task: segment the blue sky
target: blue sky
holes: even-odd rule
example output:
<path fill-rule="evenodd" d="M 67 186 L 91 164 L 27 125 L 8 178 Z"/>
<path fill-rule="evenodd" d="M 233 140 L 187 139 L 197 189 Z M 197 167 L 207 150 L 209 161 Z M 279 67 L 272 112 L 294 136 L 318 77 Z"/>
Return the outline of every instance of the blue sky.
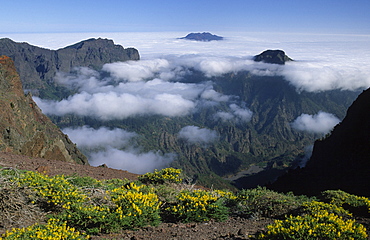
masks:
<path fill-rule="evenodd" d="M 46 1 L 42 0 L 16 0 L 14 1 L 2 1 L 1 5 L 2 13 L 0 17 L 0 33 L 61 32 L 125 32 L 192 31 L 210 31 L 214 32 L 221 31 L 295 32 L 324 33 L 345 33 L 370 34 L 370 0 L 357 0 L 353 1 L 343 0 L 248 0 L 138 0 L 127 1 L 123 0 L 92 0 L 88 1 L 74 0 L 56 1 L 52 0 Z"/>

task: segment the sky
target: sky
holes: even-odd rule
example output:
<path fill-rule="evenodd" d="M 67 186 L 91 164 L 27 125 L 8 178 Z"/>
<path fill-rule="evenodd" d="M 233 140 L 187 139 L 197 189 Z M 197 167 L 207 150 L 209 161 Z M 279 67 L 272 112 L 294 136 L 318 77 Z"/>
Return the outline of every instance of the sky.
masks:
<path fill-rule="evenodd" d="M 40 0 L 18 0 L 14 1 L 1 1 L 2 13 L 0 17 L 0 33 L 90 32 L 146 32 L 179 31 L 200 31 L 285 32 L 370 34 L 370 0 L 313 0 L 309 1 L 299 0 L 201 0 L 189 0 L 185 1 L 175 0 L 92 0 L 88 1 L 76 0 L 52 0 L 48 1 Z"/>

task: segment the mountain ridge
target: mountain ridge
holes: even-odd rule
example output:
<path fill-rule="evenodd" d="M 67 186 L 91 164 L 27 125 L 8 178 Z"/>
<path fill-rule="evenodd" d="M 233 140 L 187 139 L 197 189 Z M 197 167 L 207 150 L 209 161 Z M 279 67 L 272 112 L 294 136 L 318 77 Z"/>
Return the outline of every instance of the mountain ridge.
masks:
<path fill-rule="evenodd" d="M 66 162 L 74 162 L 82 164 L 88 164 L 87 159 L 77 148 L 68 137 L 68 136 L 62 133 L 56 125 L 52 123 L 50 119 L 44 115 L 33 100 L 31 94 L 24 95 L 20 78 L 10 57 L 4 56 L 0 56 L 0 113 L 0 151 L 3 151 L 35 157 L 49 158 Z"/>
<path fill-rule="evenodd" d="M 370 88 L 361 93 L 358 97 L 348 109 L 346 116 L 333 130 L 326 138 L 315 141 L 312 155 L 305 167 L 290 171 L 285 175 L 281 176 L 275 183 L 271 184 L 271 188 L 280 191 L 292 191 L 298 194 L 303 194 L 314 195 L 326 189 L 340 189 L 356 195 L 370 196 L 370 178 L 368 172 L 370 168 L 370 160 L 369 162 L 370 152 Z"/>
<path fill-rule="evenodd" d="M 76 67 L 87 67 L 95 69 L 100 69 L 106 63 L 110 63 L 120 61 L 139 60 L 140 56 L 138 50 L 134 48 L 124 48 L 120 45 L 114 44 L 113 40 L 99 38 L 97 39 L 93 38 L 79 42 L 57 50 L 51 50 L 34 46 L 24 42 L 20 43 L 14 41 L 8 38 L 4 38 L 0 40 L 0 55 L 6 55 L 13 59 L 17 70 L 19 72 L 22 83 L 25 90 L 31 91 L 34 96 L 45 96 L 50 95 L 49 97 L 57 98 L 64 89 L 60 88 L 52 93 L 50 91 L 56 87 L 54 80 L 55 75 L 58 71 L 69 73 Z"/>

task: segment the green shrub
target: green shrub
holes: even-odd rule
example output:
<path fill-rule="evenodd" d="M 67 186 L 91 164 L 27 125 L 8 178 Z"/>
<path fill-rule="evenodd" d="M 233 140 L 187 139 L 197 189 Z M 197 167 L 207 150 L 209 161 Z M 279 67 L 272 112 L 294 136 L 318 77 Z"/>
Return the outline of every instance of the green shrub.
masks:
<path fill-rule="evenodd" d="M 71 205 L 76 203 L 83 202 L 87 201 L 87 196 L 80 191 L 77 187 L 68 182 L 64 176 L 65 175 L 57 175 L 53 177 L 49 177 L 46 175 L 35 172 L 30 171 L 20 175 L 18 180 L 20 185 L 28 187 L 36 192 L 40 197 L 46 201 L 46 205 L 43 207 L 51 208 L 51 210 L 56 207 L 60 207 L 65 209 L 69 209 Z"/>
<path fill-rule="evenodd" d="M 192 190 L 194 191 L 183 190 L 178 194 L 177 199 L 177 203 L 173 204 L 165 209 L 168 215 L 176 221 L 187 222 L 194 222 L 209 221 L 210 219 L 214 219 L 217 221 L 223 221 L 227 219 L 228 215 L 228 208 L 224 204 L 225 199 L 215 192 L 200 190 Z"/>
<path fill-rule="evenodd" d="M 329 190 L 322 192 L 323 201 L 325 201 L 335 205 L 338 206 L 342 207 L 357 215 L 363 215 L 368 216 L 370 212 L 370 201 L 368 198 L 354 195 L 345 192 L 341 190 Z"/>
<path fill-rule="evenodd" d="M 73 185 L 80 188 L 100 188 L 103 186 L 102 181 L 100 181 L 91 177 L 86 176 L 84 177 L 79 176 L 76 174 L 66 177 L 66 180 Z"/>
<path fill-rule="evenodd" d="M 280 193 L 260 187 L 256 187 L 258 188 L 252 189 L 242 190 L 237 193 L 236 198 L 233 202 L 232 207 L 233 211 L 235 214 L 247 217 L 255 216 L 272 217 L 278 217 L 283 216 L 297 210 L 301 207 L 304 202 L 312 200 L 304 196 L 295 196 L 292 194 L 284 194 Z"/>
<path fill-rule="evenodd" d="M 61 222 L 55 219 L 49 219 L 47 224 L 41 225 L 43 224 L 35 224 L 30 226 L 26 228 L 15 228 L 10 231 L 8 231 L 4 234 L 2 236 L 1 240 L 20 240 L 18 239 L 27 240 L 33 240 L 37 239 L 42 240 L 58 240 L 63 239 L 67 240 L 78 239 L 87 239 L 91 238 L 87 235 L 83 235 L 78 232 L 76 232 L 74 228 L 68 227 L 65 222 Z"/>
<path fill-rule="evenodd" d="M 130 228 L 135 227 L 141 227 L 147 225 L 155 225 L 159 224 L 160 220 L 160 208 L 161 202 L 159 201 L 158 196 L 154 193 L 154 189 L 144 186 L 139 186 L 134 183 L 130 183 L 129 185 L 114 189 L 109 192 L 110 197 L 111 195 L 111 200 L 115 205 L 115 213 L 119 214 L 119 220 L 130 223 L 126 227 Z"/>
<path fill-rule="evenodd" d="M 170 168 L 166 168 L 159 171 L 155 169 L 154 173 L 147 173 L 139 177 L 139 181 L 140 181 L 147 184 L 155 184 L 174 183 L 178 183 L 182 182 L 181 173 L 182 173 L 181 169 Z"/>
<path fill-rule="evenodd" d="M 284 220 L 276 220 L 274 224 L 267 226 L 267 230 L 256 235 L 256 239 L 276 240 L 287 239 L 295 239 L 299 240 L 303 239 L 308 240 L 314 240 L 321 239 L 319 240 L 352 239 L 365 240 L 367 237 L 366 230 L 363 225 L 356 223 L 353 219 L 345 220 L 341 217 L 327 211 L 320 211 L 313 214 L 308 214 L 301 216 L 291 216 Z"/>
<path fill-rule="evenodd" d="M 113 190 L 113 189 L 121 187 L 126 185 L 130 183 L 131 181 L 127 179 L 108 179 L 106 180 L 102 180 L 103 185 L 105 190 Z"/>
<path fill-rule="evenodd" d="M 332 204 L 321 202 L 316 201 L 312 201 L 310 202 L 306 202 L 302 204 L 303 212 L 306 214 L 313 214 L 318 213 L 324 211 L 335 214 L 340 216 L 351 217 L 352 215 L 350 212 L 339 206 Z"/>
<path fill-rule="evenodd" d="M 84 231 L 90 234 L 107 233 L 116 232 L 122 229 L 130 229 L 150 225 L 157 225 L 160 221 L 159 211 L 160 202 L 156 194 L 152 193 L 153 190 L 145 186 L 138 186 L 132 182 L 129 184 L 112 190 L 108 190 L 105 196 L 106 204 L 99 205 L 89 202 L 72 204 L 70 208 L 65 210 L 56 217 L 63 221 L 67 221 L 68 225 Z"/>

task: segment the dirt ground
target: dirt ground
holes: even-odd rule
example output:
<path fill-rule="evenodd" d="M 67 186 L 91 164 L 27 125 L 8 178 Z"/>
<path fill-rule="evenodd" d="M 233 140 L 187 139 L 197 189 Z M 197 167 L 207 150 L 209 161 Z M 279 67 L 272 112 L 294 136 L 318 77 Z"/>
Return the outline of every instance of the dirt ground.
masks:
<path fill-rule="evenodd" d="M 136 240 L 165 240 L 169 239 L 174 240 L 184 240 L 195 239 L 199 240 L 218 239 L 231 239 L 238 240 L 247 239 L 258 231 L 262 230 L 269 224 L 273 223 L 273 219 L 246 219 L 237 217 L 231 218 L 224 222 L 217 222 L 213 221 L 201 223 L 162 223 L 156 227 L 146 227 L 135 231 L 131 230 L 126 230 L 116 234 L 94 236 L 90 239 L 97 240 L 112 239 L 119 240 L 127 239 Z M 39 158 L 30 158 L 26 156 L 0 152 L 0 166 L 2 167 L 44 172 L 51 176 L 63 174 L 66 175 L 77 174 L 81 176 L 88 176 L 99 179 L 126 178 L 132 180 L 136 180 L 138 175 L 126 171 L 113 169 L 105 167 L 95 167 Z M 369 230 L 369 218 L 359 220 Z"/>

